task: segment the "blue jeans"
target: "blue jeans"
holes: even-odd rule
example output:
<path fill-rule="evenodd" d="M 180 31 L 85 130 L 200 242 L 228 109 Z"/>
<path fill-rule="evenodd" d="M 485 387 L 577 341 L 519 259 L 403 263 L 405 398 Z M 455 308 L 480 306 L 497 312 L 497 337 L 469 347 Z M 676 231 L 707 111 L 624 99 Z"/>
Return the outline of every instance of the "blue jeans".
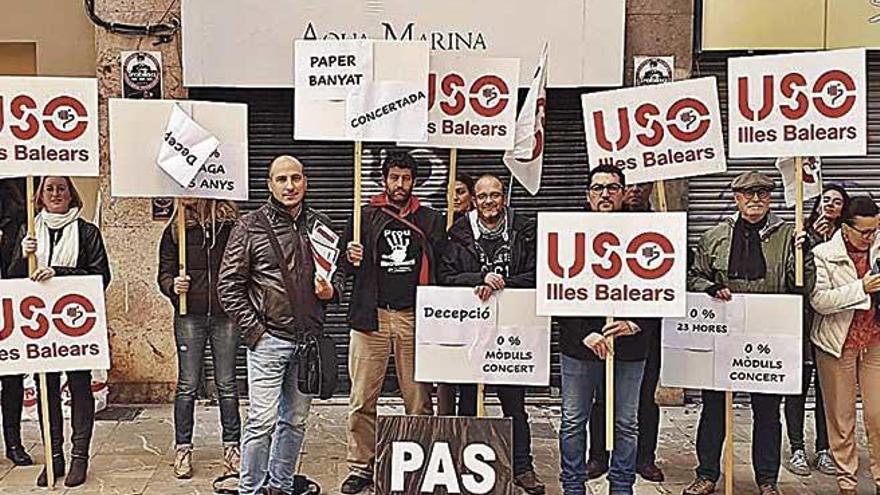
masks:
<path fill-rule="evenodd" d="M 604 393 L 605 363 L 601 361 L 583 361 L 563 355 L 561 359 L 562 379 L 562 414 L 560 431 L 561 483 L 565 495 L 585 495 L 587 478 L 586 465 L 587 441 L 587 427 L 593 406 L 595 392 Z M 643 376 L 645 361 L 632 362 L 615 360 L 615 439 L 608 478 L 611 495 L 633 494 L 633 486 L 635 482 L 638 435 L 638 424 L 637 420 L 641 381 Z"/>
<path fill-rule="evenodd" d="M 250 407 L 244 429 L 241 451 L 241 474 L 239 491 L 241 495 L 255 495 L 259 492 L 269 474 L 269 486 L 287 493 L 292 492 L 295 466 L 304 440 L 307 418 L 309 414 L 312 396 L 301 394 L 297 386 L 297 367 L 299 348 L 297 344 L 274 337 L 266 332 L 253 349 L 247 351 Z"/>
<path fill-rule="evenodd" d="M 219 404 L 222 429 L 222 440 L 225 445 L 238 445 L 240 440 L 241 422 L 239 412 L 239 404 L 235 372 L 235 360 L 240 338 L 237 326 L 227 316 L 175 315 L 174 327 L 178 361 L 178 380 L 174 408 L 176 446 L 192 448 L 194 417 L 194 408 L 196 396 L 203 372 L 206 345 L 209 339 L 214 363 L 214 376 Z"/>

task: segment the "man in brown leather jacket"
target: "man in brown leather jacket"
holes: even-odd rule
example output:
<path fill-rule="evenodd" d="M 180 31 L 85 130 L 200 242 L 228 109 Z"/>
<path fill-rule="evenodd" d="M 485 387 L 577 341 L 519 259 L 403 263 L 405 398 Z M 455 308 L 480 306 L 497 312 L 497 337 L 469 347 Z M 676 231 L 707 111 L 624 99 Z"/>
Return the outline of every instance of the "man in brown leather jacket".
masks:
<path fill-rule="evenodd" d="M 330 227 L 330 218 L 304 205 L 307 181 L 303 165 L 293 156 L 280 156 L 273 161 L 269 171 L 268 186 L 272 195 L 266 205 L 239 220 L 231 234 L 220 270 L 218 290 L 225 311 L 240 327 L 247 347 L 248 377 L 250 406 L 242 437 L 240 491 L 242 495 L 291 493 L 297 456 L 303 443 L 311 396 L 300 393 L 297 386 L 297 359 L 303 335 L 322 333 L 326 305 L 337 298 L 342 291 L 340 274 L 330 281 L 316 275 L 309 234 L 318 222 Z M 292 295 L 286 290 L 279 262 L 272 247 L 269 228 L 275 235 L 292 278 Z M 267 473 L 269 477 L 267 492 L 260 492 Z"/>

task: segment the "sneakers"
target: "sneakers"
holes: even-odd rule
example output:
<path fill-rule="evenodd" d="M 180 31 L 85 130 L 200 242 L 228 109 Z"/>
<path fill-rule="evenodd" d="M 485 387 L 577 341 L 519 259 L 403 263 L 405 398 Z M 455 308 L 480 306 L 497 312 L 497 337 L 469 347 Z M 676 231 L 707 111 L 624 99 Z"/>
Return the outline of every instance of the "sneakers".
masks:
<path fill-rule="evenodd" d="M 792 473 L 799 476 L 809 476 L 811 471 L 806 455 L 805 450 L 799 449 L 793 452 L 786 467 Z"/>
<path fill-rule="evenodd" d="M 343 482 L 340 489 L 341 493 L 347 495 L 354 495 L 360 493 L 373 485 L 373 483 L 371 479 L 359 476 L 351 473 Z"/>
<path fill-rule="evenodd" d="M 543 495 L 545 492 L 545 486 L 537 476 L 533 470 L 529 470 L 522 473 L 514 478 L 514 484 L 524 490 L 528 495 Z"/>
<path fill-rule="evenodd" d="M 709 495 L 715 492 L 716 485 L 713 481 L 703 478 L 698 477 L 693 483 L 683 490 L 682 495 Z"/>
<path fill-rule="evenodd" d="M 241 461 L 239 445 L 230 445 L 224 447 L 224 475 L 239 474 Z"/>
<path fill-rule="evenodd" d="M 777 485 L 774 483 L 766 483 L 759 486 L 759 495 L 781 495 L 781 493 L 778 489 Z"/>
<path fill-rule="evenodd" d="M 663 472 L 655 463 L 651 462 L 640 466 L 637 469 L 637 473 L 644 479 L 651 482 L 659 483 L 664 481 L 665 477 Z"/>
<path fill-rule="evenodd" d="M 609 469 L 608 462 L 602 462 L 591 459 L 586 463 L 587 472 L 587 476 L 589 480 L 597 479 L 607 473 Z"/>
<path fill-rule="evenodd" d="M 88 465 L 88 459 L 84 457 L 73 457 L 71 461 L 70 467 L 64 482 L 65 486 L 70 488 L 79 486 L 85 483 L 87 475 Z"/>
<path fill-rule="evenodd" d="M 192 448 L 184 447 L 176 450 L 174 465 L 174 474 L 177 479 L 191 479 L 193 474 L 192 463 Z"/>
<path fill-rule="evenodd" d="M 826 475 L 835 476 L 838 474 L 838 469 L 836 463 L 828 450 L 824 450 L 817 452 L 816 466 L 817 470 Z"/>

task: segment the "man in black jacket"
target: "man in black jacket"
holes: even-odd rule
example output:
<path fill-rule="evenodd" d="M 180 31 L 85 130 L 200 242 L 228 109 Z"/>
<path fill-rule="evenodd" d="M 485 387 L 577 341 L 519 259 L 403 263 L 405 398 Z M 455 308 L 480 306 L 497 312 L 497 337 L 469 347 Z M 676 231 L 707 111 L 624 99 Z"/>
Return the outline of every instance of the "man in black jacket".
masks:
<path fill-rule="evenodd" d="M 457 220 L 449 233 L 449 244 L 440 264 L 439 282 L 444 285 L 473 287 L 477 297 L 485 301 L 495 292 L 506 288 L 535 288 L 536 225 L 533 220 L 516 214 L 507 206 L 502 182 L 495 175 L 482 175 L 474 186 L 477 209 L 466 214 Z M 545 488 L 534 472 L 531 451 L 531 436 L 525 404 L 525 387 L 508 385 L 496 387 L 504 415 L 513 419 L 514 482 L 531 495 L 543 495 Z M 476 386 L 462 386 L 459 416 L 476 416 Z"/>
<path fill-rule="evenodd" d="M 231 233 L 220 269 L 218 288 L 220 301 L 226 314 L 237 323 L 248 348 L 247 357 L 250 406 L 241 444 L 241 477 L 239 490 L 242 495 L 260 494 L 268 471 L 269 483 L 266 494 L 292 493 L 295 466 L 304 437 L 312 397 L 298 391 L 297 379 L 298 357 L 304 335 L 323 333 L 326 304 L 338 298 L 343 289 L 341 276 L 335 276 L 332 282 L 316 275 L 309 234 L 318 222 L 330 227 L 330 218 L 304 205 L 307 181 L 303 165 L 293 156 L 281 156 L 274 160 L 269 171 L 268 186 L 272 195 L 266 205 L 239 220 Z M 286 263 L 290 275 L 291 292 L 287 290 L 280 262 Z M 277 239 L 282 256 L 277 256 L 271 240 L 273 234 Z"/>
<path fill-rule="evenodd" d="M 586 495 L 587 470 L 585 459 L 587 428 L 595 396 L 604 393 L 605 371 L 604 360 L 609 352 L 608 339 L 614 337 L 615 375 L 615 439 L 608 478 L 611 494 L 631 494 L 635 483 L 639 396 L 645 363 L 647 344 L 643 330 L 650 322 L 644 319 L 623 320 L 619 319 L 607 324 L 604 317 L 562 317 L 557 319 L 560 329 L 560 343 L 562 379 L 562 414 L 560 432 L 561 483 L 565 495 Z M 592 212 L 617 212 L 623 210 L 625 179 L 622 170 L 612 165 L 604 165 L 590 169 L 587 196 Z"/>
<path fill-rule="evenodd" d="M 349 352 L 349 371 L 352 382 L 348 423 L 348 451 L 347 458 L 350 474 L 342 484 L 342 494 L 358 494 L 372 485 L 375 451 L 376 407 L 386 372 L 389 357 L 393 349 L 398 380 L 407 415 L 432 415 L 430 384 L 417 383 L 414 378 L 415 332 L 415 299 L 417 286 L 434 283 L 436 260 L 446 243 L 445 218 L 436 210 L 423 206 L 412 193 L 417 174 L 417 163 L 409 153 L 396 151 L 388 154 L 383 164 L 384 191 L 371 199 L 370 205 L 362 209 L 361 243 L 353 242 L 353 223 L 349 223 L 346 233 L 340 241 L 340 248 L 346 250 L 347 256 L 341 266 L 354 280 L 349 310 L 349 319 L 352 330 Z"/>

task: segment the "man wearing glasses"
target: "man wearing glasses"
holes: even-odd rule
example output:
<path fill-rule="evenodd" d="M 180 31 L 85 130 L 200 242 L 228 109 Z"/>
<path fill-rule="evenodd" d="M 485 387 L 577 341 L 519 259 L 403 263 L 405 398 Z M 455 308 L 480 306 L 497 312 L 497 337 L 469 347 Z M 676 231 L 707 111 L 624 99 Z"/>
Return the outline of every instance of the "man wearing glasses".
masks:
<path fill-rule="evenodd" d="M 771 178 L 754 170 L 737 176 L 731 184 L 738 210 L 736 214 L 723 220 L 720 224 L 704 233 L 695 249 L 694 262 L 688 274 L 689 291 L 705 292 L 719 300 L 730 301 L 733 293 L 793 294 L 802 292 L 795 285 L 794 226 L 780 219 L 770 211 L 770 195 L 776 184 Z M 753 415 L 752 456 L 755 479 L 761 495 L 780 495 L 777 484 L 781 458 L 781 428 L 780 413 L 781 395 L 751 393 L 751 404 Z M 720 461 L 725 434 L 725 392 L 702 390 L 703 405 L 697 435 L 697 453 L 699 464 L 694 482 L 683 491 L 683 495 L 707 495 L 713 493 L 720 474 Z"/>

